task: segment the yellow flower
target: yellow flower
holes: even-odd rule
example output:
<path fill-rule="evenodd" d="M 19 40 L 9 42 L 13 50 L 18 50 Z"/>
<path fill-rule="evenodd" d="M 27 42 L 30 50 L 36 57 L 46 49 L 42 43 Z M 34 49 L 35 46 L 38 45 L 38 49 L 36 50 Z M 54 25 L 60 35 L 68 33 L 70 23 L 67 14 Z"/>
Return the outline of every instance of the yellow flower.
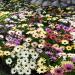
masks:
<path fill-rule="evenodd" d="M 48 67 L 44 65 L 39 67 L 38 66 L 37 71 L 39 74 L 44 73 L 48 71 Z"/>
<path fill-rule="evenodd" d="M 75 44 L 72 45 L 73 49 L 75 49 Z"/>
<path fill-rule="evenodd" d="M 4 55 L 2 50 L 0 50 L 0 56 L 3 56 Z"/>
<path fill-rule="evenodd" d="M 8 56 L 9 54 L 10 56 L 10 52 L 8 51 L 4 51 L 4 55 Z"/>
<path fill-rule="evenodd" d="M 61 67 L 62 66 L 66 64 L 73 64 L 73 62 L 71 61 L 62 61 L 61 63 Z"/>
<path fill-rule="evenodd" d="M 72 51 L 72 47 L 70 46 L 66 46 L 66 50 L 70 51 L 71 49 Z"/>
<path fill-rule="evenodd" d="M 46 59 L 41 57 L 37 62 L 37 65 L 40 66 L 44 64 L 45 62 L 46 64 Z"/>
<path fill-rule="evenodd" d="M 63 40 L 60 42 L 64 45 L 70 44 L 69 43 L 69 41 L 67 40 Z"/>

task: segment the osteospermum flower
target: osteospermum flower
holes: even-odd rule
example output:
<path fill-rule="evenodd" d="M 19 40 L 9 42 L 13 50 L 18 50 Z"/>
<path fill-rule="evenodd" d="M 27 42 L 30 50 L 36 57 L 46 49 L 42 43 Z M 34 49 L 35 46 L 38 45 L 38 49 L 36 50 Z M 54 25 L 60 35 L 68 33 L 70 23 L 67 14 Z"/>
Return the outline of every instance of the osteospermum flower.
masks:
<path fill-rule="evenodd" d="M 63 40 L 60 42 L 64 45 L 70 44 L 69 43 L 69 41 L 67 40 Z"/>
<path fill-rule="evenodd" d="M 61 65 L 63 69 L 67 72 L 71 72 L 74 68 L 74 64 L 70 61 L 65 61 L 61 62 L 63 64 Z"/>
<path fill-rule="evenodd" d="M 54 69 L 54 75 L 64 75 L 64 72 L 62 68 L 60 67 L 58 67 Z"/>
<path fill-rule="evenodd" d="M 37 71 L 39 74 L 44 73 L 47 71 L 48 71 L 48 70 L 47 66 L 43 66 L 45 65 L 42 66 L 37 68 Z"/>
<path fill-rule="evenodd" d="M 71 49 L 72 51 L 72 47 L 70 46 L 66 46 L 66 50 L 70 51 Z"/>
<path fill-rule="evenodd" d="M 12 63 L 12 60 L 13 59 L 10 58 L 6 59 L 6 64 L 10 64 L 9 65 Z"/>

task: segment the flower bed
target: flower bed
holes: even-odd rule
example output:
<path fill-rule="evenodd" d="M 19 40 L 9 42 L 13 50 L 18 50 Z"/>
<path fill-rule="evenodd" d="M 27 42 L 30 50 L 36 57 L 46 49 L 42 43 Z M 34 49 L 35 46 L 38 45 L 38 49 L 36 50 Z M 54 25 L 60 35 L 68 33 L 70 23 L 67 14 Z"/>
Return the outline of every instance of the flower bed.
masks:
<path fill-rule="evenodd" d="M 70 72 L 74 70 L 75 70 L 75 35 L 75 24 L 74 19 L 72 16 L 72 12 L 65 14 L 65 11 L 60 13 L 59 9 L 57 10 L 54 7 L 54 9 L 55 10 L 51 12 L 49 11 L 53 9 L 50 9 L 49 7 L 48 11 L 46 8 L 46 10 L 38 11 L 36 12 L 31 9 L 32 10 L 26 10 L 18 12 L 5 12 L 1 11 L 0 14 L 0 56 L 4 63 L 10 67 L 11 68 L 10 72 L 12 73 L 10 74 L 15 74 L 21 75 L 25 74 L 27 75 L 31 75 L 32 71 L 36 71 L 37 73 L 37 75 L 41 74 L 48 75 L 64 75 L 64 73 Z M 56 14 L 54 11 L 56 11 L 58 12 Z M 72 17 L 67 17 L 68 15 Z M 69 11 L 69 8 L 66 9 Z M 73 13 L 74 15 L 74 12 Z M 62 13 L 64 14 L 61 14 Z"/>

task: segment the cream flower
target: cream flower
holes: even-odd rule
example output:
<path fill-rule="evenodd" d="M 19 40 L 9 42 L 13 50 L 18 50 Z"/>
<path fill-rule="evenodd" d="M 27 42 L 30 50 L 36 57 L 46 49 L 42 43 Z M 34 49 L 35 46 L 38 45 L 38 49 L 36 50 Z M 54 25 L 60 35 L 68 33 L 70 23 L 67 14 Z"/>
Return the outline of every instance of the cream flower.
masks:
<path fill-rule="evenodd" d="M 40 49 L 44 48 L 44 45 L 43 44 L 38 44 L 38 48 L 42 48 Z"/>
<path fill-rule="evenodd" d="M 8 51 L 4 51 L 4 55 L 8 56 L 8 55 L 12 54 Z"/>
<path fill-rule="evenodd" d="M 43 65 L 43 66 L 38 67 L 37 70 L 37 71 L 39 74 L 47 72 L 48 68 L 47 67 Z"/>
<path fill-rule="evenodd" d="M 26 38 L 25 41 L 27 42 L 31 42 L 33 40 L 30 38 Z"/>

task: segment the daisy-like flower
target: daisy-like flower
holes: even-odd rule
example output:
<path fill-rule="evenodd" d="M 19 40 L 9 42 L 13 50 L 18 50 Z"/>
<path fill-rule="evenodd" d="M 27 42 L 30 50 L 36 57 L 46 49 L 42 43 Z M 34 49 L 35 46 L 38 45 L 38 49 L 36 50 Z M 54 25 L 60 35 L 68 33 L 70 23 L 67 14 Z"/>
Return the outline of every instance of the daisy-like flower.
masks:
<path fill-rule="evenodd" d="M 23 75 L 24 73 L 24 69 L 20 68 L 17 70 L 17 72 L 19 75 Z"/>
<path fill-rule="evenodd" d="M 35 69 L 36 67 L 36 63 L 31 61 L 30 60 L 29 66 L 31 69 Z"/>
<path fill-rule="evenodd" d="M 25 58 L 29 57 L 29 51 L 22 51 L 20 52 L 22 55 L 22 57 L 27 57 Z"/>
<path fill-rule="evenodd" d="M 16 73 L 16 69 L 14 68 L 11 69 L 11 74 L 15 74 Z"/>
<path fill-rule="evenodd" d="M 29 47 L 30 45 L 30 43 L 26 42 L 24 42 L 23 45 L 25 47 Z"/>
<path fill-rule="evenodd" d="M 11 53 L 8 51 L 4 51 L 4 55 L 7 56 L 9 56 Z"/>
<path fill-rule="evenodd" d="M 22 46 L 18 45 L 20 46 L 16 46 L 14 49 L 15 52 L 19 52 L 21 50 Z"/>
<path fill-rule="evenodd" d="M 26 75 L 30 75 L 31 73 L 31 69 L 24 69 L 24 72 Z"/>
<path fill-rule="evenodd" d="M 25 41 L 27 42 L 31 42 L 33 40 L 30 38 L 26 38 Z"/>
<path fill-rule="evenodd" d="M 25 64 L 29 62 L 29 59 L 28 58 L 24 58 L 22 59 L 21 60 L 22 64 Z"/>
<path fill-rule="evenodd" d="M 18 69 L 22 68 L 20 63 L 15 64 L 15 67 L 14 67 L 18 72 Z"/>
<path fill-rule="evenodd" d="M 37 59 L 39 56 L 40 55 L 36 52 L 35 52 L 30 56 L 34 59 Z"/>
<path fill-rule="evenodd" d="M 66 46 L 66 50 L 70 51 L 71 49 L 72 51 L 72 47 L 70 46 Z"/>
<path fill-rule="evenodd" d="M 40 38 L 39 43 L 40 43 L 44 44 L 45 42 L 45 40 L 41 39 Z"/>
<path fill-rule="evenodd" d="M 59 45 L 57 44 L 53 44 L 54 45 L 51 47 L 55 48 L 53 47 L 59 48 Z"/>
<path fill-rule="evenodd" d="M 0 56 L 3 56 L 4 54 L 2 50 L 0 50 Z"/>
<path fill-rule="evenodd" d="M 17 64 L 18 64 L 22 63 L 22 59 L 20 58 L 17 59 Z"/>
<path fill-rule="evenodd" d="M 31 46 L 35 48 L 36 46 L 37 48 L 38 44 L 37 42 L 33 42 L 32 41 Z"/>
<path fill-rule="evenodd" d="M 37 65 L 40 66 L 46 63 L 46 59 L 41 57 L 37 62 Z"/>
<path fill-rule="evenodd" d="M 54 75 L 64 75 L 64 72 L 62 68 L 60 67 L 56 68 L 54 70 Z"/>
<path fill-rule="evenodd" d="M 12 59 L 11 58 L 7 58 L 6 60 L 6 64 L 10 65 L 11 63 L 12 65 Z"/>
<path fill-rule="evenodd" d="M 35 33 L 31 35 L 33 36 L 31 37 L 37 38 L 40 36 L 36 33 Z"/>
<path fill-rule="evenodd" d="M 43 47 L 44 49 L 44 44 L 38 44 L 38 48 L 42 49 Z"/>
<path fill-rule="evenodd" d="M 71 72 L 74 68 L 74 64 L 70 61 L 64 61 L 60 63 L 62 64 L 61 65 L 63 69 L 67 72 Z"/>
<path fill-rule="evenodd" d="M 29 69 L 30 68 L 29 63 L 22 63 L 22 67 L 25 69 Z"/>
<path fill-rule="evenodd" d="M 42 53 L 44 51 L 42 49 L 36 48 L 36 50 L 38 53 Z"/>
<path fill-rule="evenodd" d="M 44 38 L 46 38 L 46 35 L 42 33 L 43 34 L 39 34 L 39 37 L 43 39 Z"/>
<path fill-rule="evenodd" d="M 21 36 L 22 35 L 22 31 L 18 30 L 16 31 L 16 35 Z"/>
<path fill-rule="evenodd" d="M 47 72 L 48 68 L 47 67 L 43 65 L 43 66 L 38 67 L 37 70 L 37 71 L 39 74 Z"/>
<path fill-rule="evenodd" d="M 69 43 L 69 41 L 67 40 L 63 40 L 60 42 L 64 45 L 70 44 Z"/>

